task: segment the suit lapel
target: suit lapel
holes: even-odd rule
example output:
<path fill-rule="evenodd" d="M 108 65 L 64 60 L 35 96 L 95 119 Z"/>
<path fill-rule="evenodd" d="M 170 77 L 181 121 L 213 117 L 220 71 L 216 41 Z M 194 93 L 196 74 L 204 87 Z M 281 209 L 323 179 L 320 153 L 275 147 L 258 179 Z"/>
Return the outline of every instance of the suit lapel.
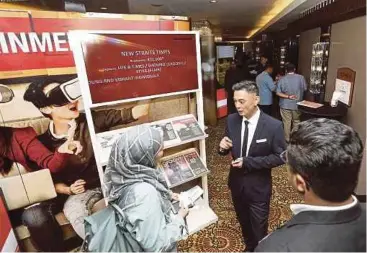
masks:
<path fill-rule="evenodd" d="M 248 154 L 250 156 L 252 152 L 254 147 L 255 147 L 256 140 L 260 139 L 261 134 L 264 127 L 266 123 L 264 119 L 264 117 L 263 112 L 260 112 L 260 116 L 258 121 L 254 135 L 252 140 Z"/>
<path fill-rule="evenodd" d="M 233 142 L 233 147 L 236 147 L 236 149 L 234 149 L 234 153 L 232 154 L 235 158 L 239 158 L 241 154 L 241 138 L 242 122 L 242 118 L 239 114 L 238 117 L 234 118 L 236 119 L 236 121 L 234 125 L 235 129 L 234 130 L 234 134 L 235 134 Z"/>

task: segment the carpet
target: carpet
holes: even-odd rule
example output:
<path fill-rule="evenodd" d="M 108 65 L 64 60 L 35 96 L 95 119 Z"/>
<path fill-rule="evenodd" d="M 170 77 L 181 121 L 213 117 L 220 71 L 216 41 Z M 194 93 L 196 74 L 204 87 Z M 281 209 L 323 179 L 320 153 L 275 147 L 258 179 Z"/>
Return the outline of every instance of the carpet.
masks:
<path fill-rule="evenodd" d="M 221 119 L 216 127 L 209 127 L 207 131 L 209 137 L 206 141 L 207 160 L 207 164 L 210 171 L 208 175 L 208 181 L 210 206 L 218 216 L 218 222 L 192 235 L 188 239 L 179 242 L 178 250 L 182 252 L 241 252 L 244 248 L 241 229 L 236 217 L 227 183 L 230 159 L 229 157 L 222 157 L 217 154 L 217 148 L 224 132 L 225 120 Z M 270 205 L 269 224 L 269 233 L 290 219 L 292 215 L 289 205 L 292 203 L 300 203 L 301 199 L 288 184 L 286 166 L 280 166 L 272 170 L 273 187 L 272 192 L 272 197 Z"/>

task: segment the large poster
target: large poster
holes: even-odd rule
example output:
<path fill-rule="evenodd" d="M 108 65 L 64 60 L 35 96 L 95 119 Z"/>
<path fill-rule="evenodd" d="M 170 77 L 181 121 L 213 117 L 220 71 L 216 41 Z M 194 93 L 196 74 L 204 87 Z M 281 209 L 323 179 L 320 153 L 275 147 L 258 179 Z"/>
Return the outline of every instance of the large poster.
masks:
<path fill-rule="evenodd" d="M 194 34 L 87 34 L 82 42 L 83 50 L 92 101 L 94 103 L 101 103 L 137 97 L 141 97 L 190 90 L 198 89 L 196 41 Z"/>
<path fill-rule="evenodd" d="M 65 252 L 78 250 L 85 235 L 83 221 L 86 216 L 92 213 L 94 206 L 102 200 L 100 181 L 83 106 L 79 83 L 76 73 L 75 66 L 67 35 L 68 31 L 89 29 L 110 30 L 175 30 L 175 28 L 188 29 L 187 21 L 176 21 L 172 18 L 153 16 L 106 15 L 46 12 L 0 11 L 0 120 L 2 124 L 0 128 L 0 185 L 9 208 L 9 217 L 19 240 L 21 251 Z M 160 101 L 143 101 L 117 108 L 102 108 L 94 112 L 93 116 L 101 130 L 105 131 L 113 128 L 126 126 L 155 118 L 151 111 L 161 111 L 168 106 Z"/>

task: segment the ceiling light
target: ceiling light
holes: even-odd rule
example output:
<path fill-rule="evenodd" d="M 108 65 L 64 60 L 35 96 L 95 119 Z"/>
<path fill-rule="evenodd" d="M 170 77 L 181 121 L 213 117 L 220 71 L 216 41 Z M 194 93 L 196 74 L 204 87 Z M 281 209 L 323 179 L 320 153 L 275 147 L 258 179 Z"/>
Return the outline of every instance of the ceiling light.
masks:
<path fill-rule="evenodd" d="M 268 12 L 264 14 L 256 24 L 254 28 L 254 29 L 251 30 L 246 37 L 246 38 L 250 38 L 258 32 L 258 31 L 264 27 L 274 18 L 280 13 L 286 9 L 291 3 L 295 1 L 296 0 L 275 0 L 271 8 Z"/>
<path fill-rule="evenodd" d="M 217 0 L 210 0 L 210 3 L 217 3 Z"/>
<path fill-rule="evenodd" d="M 107 10 L 107 7 L 100 7 L 101 10 Z"/>

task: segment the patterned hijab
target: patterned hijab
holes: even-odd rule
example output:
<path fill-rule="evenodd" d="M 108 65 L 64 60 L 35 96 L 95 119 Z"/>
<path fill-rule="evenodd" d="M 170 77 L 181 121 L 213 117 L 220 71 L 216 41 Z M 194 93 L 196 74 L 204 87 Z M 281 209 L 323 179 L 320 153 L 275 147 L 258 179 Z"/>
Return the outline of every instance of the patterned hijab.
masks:
<path fill-rule="evenodd" d="M 163 147 L 163 135 L 158 129 L 143 125 L 139 125 L 128 130 L 121 135 L 114 144 L 112 148 L 109 160 L 104 176 L 104 189 L 109 202 L 113 202 L 119 199 L 122 189 L 133 184 L 144 182 L 148 183 L 155 187 L 162 197 L 162 207 L 166 217 L 168 220 L 171 208 L 170 201 L 170 191 L 162 173 L 160 170 L 156 169 L 156 157 L 157 155 Z"/>

